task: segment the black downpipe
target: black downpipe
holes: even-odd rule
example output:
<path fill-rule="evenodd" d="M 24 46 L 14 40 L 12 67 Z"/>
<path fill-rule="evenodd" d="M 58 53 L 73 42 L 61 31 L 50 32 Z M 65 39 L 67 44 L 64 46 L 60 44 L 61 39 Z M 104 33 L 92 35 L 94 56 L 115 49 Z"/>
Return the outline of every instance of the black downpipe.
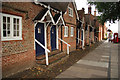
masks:
<path fill-rule="evenodd" d="M 61 50 L 62 52 L 63 50 L 63 45 L 61 40 Z M 62 30 L 62 24 L 61 27 L 61 38 L 62 40 L 62 34 L 63 30 L 62 32 L 63 28 Z"/>

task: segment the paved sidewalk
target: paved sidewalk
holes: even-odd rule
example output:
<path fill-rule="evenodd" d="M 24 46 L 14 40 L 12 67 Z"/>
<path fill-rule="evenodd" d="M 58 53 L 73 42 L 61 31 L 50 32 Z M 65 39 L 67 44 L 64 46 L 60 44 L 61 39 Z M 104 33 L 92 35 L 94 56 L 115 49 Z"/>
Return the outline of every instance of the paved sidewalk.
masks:
<path fill-rule="evenodd" d="M 56 77 L 57 78 L 118 78 L 118 44 L 116 44 L 110 43 L 106 41 L 99 46 L 93 51 L 91 52 L 81 59 L 76 63 L 65 71 L 61 73 L 61 74 Z"/>

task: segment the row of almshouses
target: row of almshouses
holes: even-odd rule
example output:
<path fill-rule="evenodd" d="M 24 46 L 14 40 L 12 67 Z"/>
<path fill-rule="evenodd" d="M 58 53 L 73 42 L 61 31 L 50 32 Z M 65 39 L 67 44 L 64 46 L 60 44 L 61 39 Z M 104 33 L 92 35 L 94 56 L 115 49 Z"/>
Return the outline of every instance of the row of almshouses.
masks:
<path fill-rule="evenodd" d="M 57 50 L 57 51 L 62 52 L 60 51 L 66 52 L 63 54 L 70 54 L 68 53 L 75 50 L 78 48 L 84 48 L 85 45 L 89 45 L 92 43 L 90 42 L 95 42 L 95 38 L 93 38 L 95 34 L 93 29 L 95 29 L 93 25 L 93 27 L 88 23 L 90 22 L 86 22 L 86 19 L 88 19 L 84 13 L 84 8 L 80 14 L 79 11 L 77 11 L 75 2 L 63 3 L 53 3 L 48 2 L 44 3 L 38 2 L 18 2 L 20 3 L 14 2 L 4 2 L 2 3 L 1 18 L 1 31 L 2 51 L 2 71 L 3 77 L 6 77 L 18 72 L 34 66 L 36 63 L 36 58 L 45 55 L 45 64 L 48 65 L 50 64 L 48 55 L 50 55 Z"/>

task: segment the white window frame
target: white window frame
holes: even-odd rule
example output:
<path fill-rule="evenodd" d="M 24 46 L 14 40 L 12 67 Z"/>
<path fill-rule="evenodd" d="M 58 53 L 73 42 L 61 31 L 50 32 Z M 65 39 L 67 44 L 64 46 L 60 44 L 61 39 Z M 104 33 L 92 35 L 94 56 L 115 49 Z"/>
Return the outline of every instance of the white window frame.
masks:
<path fill-rule="evenodd" d="M 0 13 L 1 17 L 0 20 L 1 18 L 1 41 L 5 41 L 14 40 L 22 40 L 22 17 L 17 16 L 3 13 Z M 3 34 L 3 16 L 8 17 L 10 17 L 10 36 L 8 37 L 4 37 Z M 13 25 L 13 18 L 15 18 L 19 19 L 19 36 L 13 36 L 14 29 L 12 28 L 14 28 Z"/>
<path fill-rule="evenodd" d="M 68 12 L 69 16 L 73 17 L 73 9 L 69 7 L 68 8 Z"/>
<path fill-rule="evenodd" d="M 68 37 L 68 26 L 65 26 L 64 29 L 64 37 Z"/>
<path fill-rule="evenodd" d="M 71 27 L 71 37 L 75 36 L 74 35 L 74 27 Z"/>

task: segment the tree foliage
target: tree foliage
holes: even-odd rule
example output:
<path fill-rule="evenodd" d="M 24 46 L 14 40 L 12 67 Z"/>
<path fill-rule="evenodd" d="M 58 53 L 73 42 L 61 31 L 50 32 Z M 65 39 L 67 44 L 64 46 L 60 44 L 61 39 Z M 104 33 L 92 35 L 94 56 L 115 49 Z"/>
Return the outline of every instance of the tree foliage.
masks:
<path fill-rule="evenodd" d="M 113 24 L 115 20 L 119 20 L 120 18 L 120 1 L 118 2 L 89 2 L 90 5 L 95 5 L 97 10 L 98 10 L 99 13 L 102 13 L 100 17 L 98 17 L 101 23 L 104 24 L 104 22 L 109 21 L 111 22 L 112 20 Z"/>

